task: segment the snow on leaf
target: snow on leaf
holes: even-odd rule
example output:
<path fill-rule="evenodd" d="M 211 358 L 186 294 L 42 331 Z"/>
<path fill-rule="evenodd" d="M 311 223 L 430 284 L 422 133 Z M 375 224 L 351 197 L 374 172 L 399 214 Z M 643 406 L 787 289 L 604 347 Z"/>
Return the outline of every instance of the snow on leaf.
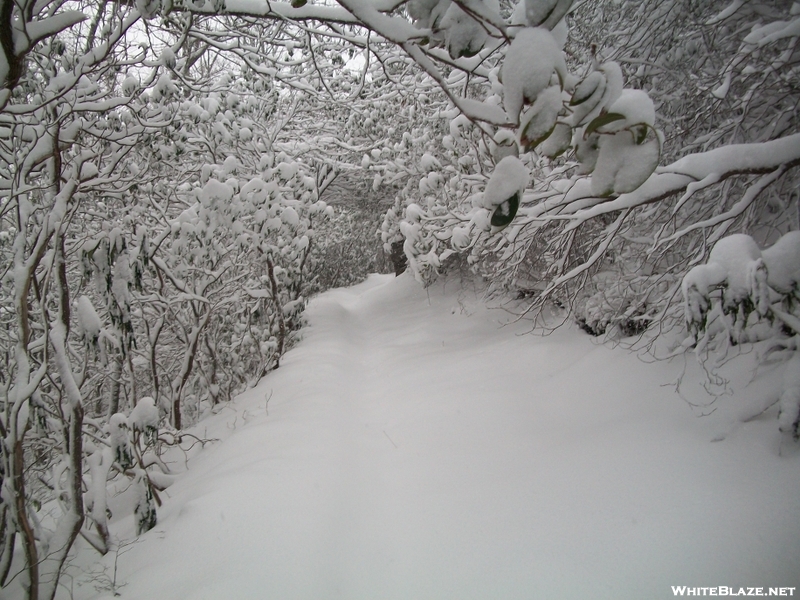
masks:
<path fill-rule="evenodd" d="M 450 241 L 452 247 L 457 251 L 461 251 L 467 248 L 471 241 L 469 226 L 458 226 L 453 228 Z"/>
<path fill-rule="evenodd" d="M 129 96 L 133 95 L 138 89 L 140 84 L 138 79 L 132 76 L 128 76 L 122 83 L 122 91 L 124 95 Z"/>
<path fill-rule="evenodd" d="M 488 209 L 493 209 L 517 194 L 521 195 L 528 183 L 530 175 L 528 170 L 519 159 L 513 156 L 507 156 L 498 163 L 490 178 L 483 195 L 482 206 Z"/>
<path fill-rule="evenodd" d="M 731 4 L 718 14 L 707 21 L 705 25 L 713 25 L 732 16 L 739 8 L 745 4 L 747 0 L 734 0 Z"/>
<path fill-rule="evenodd" d="M 598 101 L 605 88 L 606 83 L 604 75 L 599 71 L 593 71 L 577 85 L 574 91 L 570 102 L 570 106 L 575 106 L 580 105 L 588 101 L 591 97 L 597 95 Z"/>
<path fill-rule="evenodd" d="M 587 174 L 593 172 L 596 166 L 599 154 L 600 136 L 597 134 L 592 134 L 585 138 L 581 137 L 575 147 L 575 154 L 580 164 L 579 174 Z"/>
<path fill-rule="evenodd" d="M 447 11 L 451 3 L 451 0 L 410 0 L 407 6 L 408 13 L 419 28 L 426 29 L 437 29 L 442 18 Z"/>
<path fill-rule="evenodd" d="M 600 115 L 591 121 L 584 131 L 583 138 L 588 138 L 591 134 L 609 124 L 621 121 L 625 121 L 624 115 L 612 112 L 608 112 Z"/>
<path fill-rule="evenodd" d="M 174 69 L 176 65 L 176 57 L 174 51 L 168 46 L 162 50 L 160 57 L 160 62 L 165 66 L 171 69 Z"/>
<path fill-rule="evenodd" d="M 280 216 L 281 221 L 286 224 L 292 227 L 297 227 L 299 224 L 300 218 L 296 210 L 293 207 L 289 206 L 283 209 Z"/>
<path fill-rule="evenodd" d="M 540 93 L 533 105 L 525 111 L 520 119 L 520 145 L 527 151 L 536 147 L 551 135 L 554 130 L 557 118 L 563 107 L 561 96 L 561 90 L 559 86 L 553 86 Z"/>
<path fill-rule="evenodd" d="M 571 146 L 572 136 L 572 128 L 568 125 L 564 123 L 557 123 L 553 131 L 547 139 L 543 142 L 539 148 L 540 154 L 549 158 L 553 159 L 561 155 Z"/>
<path fill-rule="evenodd" d="M 541 26 L 547 29 L 552 30 L 563 18 L 569 10 L 572 4 L 573 0 L 523 0 L 525 8 L 525 17 L 528 26 L 533 27 Z"/>
<path fill-rule="evenodd" d="M 502 68 L 502 77 L 504 88 L 503 105 L 510 119 L 517 123 L 524 101 L 534 101 L 543 90 L 549 87 L 553 73 L 557 72 L 563 81 L 566 76 L 566 67 L 564 57 L 556 41 L 550 32 L 542 28 L 523 28 L 516 36 L 509 47 Z"/>
<path fill-rule="evenodd" d="M 423 154 L 420 160 L 420 168 L 425 171 L 431 171 L 442 168 L 441 162 L 431 154 L 427 152 Z"/>
<path fill-rule="evenodd" d="M 762 256 L 767 268 L 768 277 L 767 282 L 770 287 L 782 294 L 800 293 L 800 231 L 792 231 L 785 234 L 771 246 L 762 251 Z"/>
<path fill-rule="evenodd" d="M 144 19 L 152 19 L 157 15 L 161 7 L 161 0 L 135 0 L 135 7 Z"/>
<path fill-rule="evenodd" d="M 281 179 L 286 181 L 296 176 L 298 172 L 299 168 L 299 164 L 295 162 L 282 162 L 276 166 L 280 174 Z"/>
<path fill-rule="evenodd" d="M 142 431 L 153 430 L 157 430 L 160 418 L 160 413 L 155 401 L 152 397 L 147 396 L 140 399 L 135 407 L 131 412 L 127 420 L 128 424 L 135 430 Z"/>
<path fill-rule="evenodd" d="M 599 146 L 599 152 L 592 177 L 592 191 L 595 195 L 603 197 L 613 193 L 621 194 L 631 192 L 641 186 L 655 170 L 660 156 L 660 143 L 658 139 L 653 139 L 641 145 L 636 144 L 633 135 L 630 131 L 624 130 L 610 136 L 602 136 Z"/>
<path fill-rule="evenodd" d="M 78 324 L 83 337 L 87 340 L 97 340 L 102 330 L 102 322 L 91 301 L 87 296 L 83 295 L 78 299 L 77 308 Z"/>
<path fill-rule="evenodd" d="M 488 33 L 484 24 L 480 22 L 466 12 L 457 3 L 451 3 L 440 23 L 440 27 L 445 33 L 445 44 L 451 58 L 456 59 L 462 57 L 471 57 L 478 53 L 484 46 L 488 38 Z"/>
<path fill-rule="evenodd" d="M 732 73 L 728 72 L 724 80 L 718 87 L 714 89 L 711 93 L 715 98 L 719 99 L 723 99 L 727 96 L 731 83 L 731 74 Z"/>
<path fill-rule="evenodd" d="M 608 108 L 609 114 L 614 113 L 622 115 L 628 125 L 639 124 L 645 124 L 652 128 L 655 123 L 655 108 L 653 102 L 649 96 L 645 91 L 637 89 L 624 89 L 621 93 L 618 99 L 613 102 Z"/>
<path fill-rule="evenodd" d="M 86 181 L 95 177 L 100 173 L 97 167 L 94 163 L 86 162 L 81 165 L 80 175 L 79 179 L 82 181 Z"/>
<path fill-rule="evenodd" d="M 217 202 L 229 202 L 233 198 L 234 192 L 232 187 L 211 177 L 200 192 L 199 199 L 204 206 L 210 206 Z"/>

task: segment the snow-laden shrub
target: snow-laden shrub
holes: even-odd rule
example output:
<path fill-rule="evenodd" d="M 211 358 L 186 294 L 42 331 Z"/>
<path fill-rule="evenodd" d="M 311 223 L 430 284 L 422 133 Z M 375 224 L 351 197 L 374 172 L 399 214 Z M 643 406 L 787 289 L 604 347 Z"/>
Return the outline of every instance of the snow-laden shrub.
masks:
<path fill-rule="evenodd" d="M 615 272 L 598 273 L 586 286 L 584 292 L 580 294 L 576 303 L 574 317 L 581 329 L 594 336 L 609 334 L 615 337 L 629 337 L 639 335 L 646 331 L 652 321 L 651 306 L 648 301 L 653 292 L 644 291 L 653 285 L 652 278 L 641 276 L 629 276 L 621 279 Z"/>
<path fill-rule="evenodd" d="M 797 230 L 784 235 L 769 247 L 762 251 L 751 237 L 743 234 L 735 234 L 719 240 L 711 250 L 706 264 L 696 266 L 683 277 L 683 292 L 685 321 L 699 353 L 715 344 L 714 351 L 724 354 L 725 344 L 759 340 L 759 334 L 755 327 L 759 321 L 774 323 L 770 337 L 775 339 L 790 337 L 779 345 L 792 350 L 791 358 L 786 362 L 779 400 L 779 426 L 781 431 L 797 439 L 800 420 L 800 308 L 797 302 L 797 291 L 800 286 L 800 244 Z"/>
<path fill-rule="evenodd" d="M 709 319 L 719 321 L 724 327 L 733 343 L 739 343 L 751 315 L 755 312 L 757 317 L 766 317 L 770 311 L 771 300 L 768 285 L 768 270 L 758 246 L 750 236 L 743 234 L 734 234 L 718 241 L 711 251 L 706 264 L 696 266 L 684 276 L 682 284 L 685 319 L 690 330 L 696 337 L 705 335 L 709 326 Z M 778 268 L 780 261 L 773 261 L 774 268 Z"/>

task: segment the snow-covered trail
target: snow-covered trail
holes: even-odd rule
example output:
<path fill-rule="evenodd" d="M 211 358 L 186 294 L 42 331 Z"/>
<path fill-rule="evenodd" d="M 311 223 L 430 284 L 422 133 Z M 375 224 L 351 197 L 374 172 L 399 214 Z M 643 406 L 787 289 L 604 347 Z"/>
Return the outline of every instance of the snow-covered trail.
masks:
<path fill-rule="evenodd" d="M 226 410 L 200 425 L 206 436 L 227 438 L 191 459 L 188 472 L 167 491 L 157 527 L 127 549 L 119 564 L 122 598 L 171 600 L 266 599 L 671 598 L 670 585 L 791 586 L 800 584 L 800 460 L 776 456 L 774 412 L 744 425 L 696 418 L 667 384 L 676 375 L 679 365 L 646 365 L 629 353 L 594 344 L 586 335 L 565 328 L 548 337 L 516 336 L 525 325 L 497 326 L 506 313 L 485 309 L 452 283 L 431 289 L 430 297 L 409 277 L 374 276 L 358 287 L 326 293 L 312 302 L 303 341 L 285 357 L 282 366 Z"/>

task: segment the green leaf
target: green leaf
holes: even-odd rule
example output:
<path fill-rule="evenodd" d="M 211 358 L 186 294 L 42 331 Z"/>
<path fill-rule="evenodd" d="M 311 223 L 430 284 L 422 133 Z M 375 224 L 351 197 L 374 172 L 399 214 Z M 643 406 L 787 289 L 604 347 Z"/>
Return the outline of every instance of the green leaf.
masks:
<path fill-rule="evenodd" d="M 644 143 L 647 139 L 648 133 L 651 127 L 645 123 L 642 123 L 632 126 L 629 128 L 633 136 L 635 144 L 640 145 Z"/>
<path fill-rule="evenodd" d="M 308 0 L 291 0 L 291 6 L 294 8 L 300 8 L 306 5 L 307 1 Z"/>
<path fill-rule="evenodd" d="M 490 222 L 492 226 L 501 228 L 507 226 L 514 219 L 519 207 L 520 195 L 518 191 L 511 197 L 499 204 L 492 215 Z"/>
<path fill-rule="evenodd" d="M 588 137 L 598 129 L 613 122 L 625 119 L 624 115 L 617 113 L 606 113 L 597 117 L 589 123 L 584 132 L 584 138 Z"/>

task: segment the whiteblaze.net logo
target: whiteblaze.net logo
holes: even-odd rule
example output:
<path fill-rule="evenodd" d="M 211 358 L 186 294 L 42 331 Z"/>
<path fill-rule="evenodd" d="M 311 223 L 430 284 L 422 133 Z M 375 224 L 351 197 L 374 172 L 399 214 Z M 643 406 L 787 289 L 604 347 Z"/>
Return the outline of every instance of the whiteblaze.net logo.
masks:
<path fill-rule="evenodd" d="M 795 587 L 771 587 L 767 588 L 759 587 L 730 587 L 726 586 L 706 587 L 676 586 L 672 586 L 672 591 L 674 596 L 794 596 Z"/>

